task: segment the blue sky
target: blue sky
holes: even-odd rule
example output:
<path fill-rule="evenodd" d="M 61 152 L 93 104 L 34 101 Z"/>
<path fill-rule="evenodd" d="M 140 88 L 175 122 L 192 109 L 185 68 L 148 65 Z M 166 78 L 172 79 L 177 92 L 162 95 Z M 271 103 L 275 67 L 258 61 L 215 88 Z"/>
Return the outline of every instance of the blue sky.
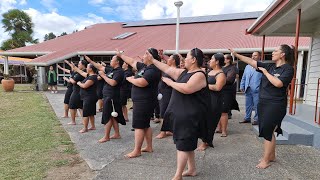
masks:
<path fill-rule="evenodd" d="M 34 37 L 42 41 L 45 34 L 52 32 L 58 35 L 64 32 L 70 33 L 75 30 L 81 30 L 85 27 L 93 24 L 100 23 L 122 22 L 176 17 L 176 8 L 174 5 L 175 0 L 0 0 L 0 13 L 1 15 L 9 10 L 16 8 L 24 11 L 30 15 L 35 25 L 34 30 Z M 264 11 L 274 0 L 183 0 L 184 4 L 181 8 L 181 16 L 184 17 L 210 15 L 256 11 Z M 2 26 L 0 28 L 0 43 L 9 38 L 8 34 L 4 32 Z"/>

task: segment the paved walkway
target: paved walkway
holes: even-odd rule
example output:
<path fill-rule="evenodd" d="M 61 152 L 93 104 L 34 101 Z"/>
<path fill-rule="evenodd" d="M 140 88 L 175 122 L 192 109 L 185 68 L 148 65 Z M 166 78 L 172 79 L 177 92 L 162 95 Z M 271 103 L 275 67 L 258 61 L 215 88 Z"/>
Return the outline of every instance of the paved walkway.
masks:
<path fill-rule="evenodd" d="M 196 152 L 196 162 L 198 177 L 184 179 L 290 179 L 320 179 L 320 151 L 310 147 L 303 146 L 281 145 L 277 145 L 277 161 L 272 166 L 265 170 L 256 169 L 255 167 L 262 153 L 262 143 L 256 137 L 252 131 L 252 126 L 249 124 L 241 124 L 237 123 L 244 117 L 243 113 L 244 109 L 244 97 L 239 94 L 237 98 L 242 112 L 240 113 L 233 111 L 233 119 L 229 121 L 229 134 L 227 138 L 223 138 L 216 134 L 214 141 L 215 148 L 210 148 L 204 152 Z M 171 137 L 160 140 L 154 138 L 154 153 L 144 153 L 141 157 L 133 159 L 125 159 L 123 155 L 131 151 L 133 147 L 134 132 L 130 131 L 131 127 L 131 117 L 129 123 L 125 126 L 120 126 L 122 139 L 118 140 L 113 140 L 103 144 L 97 142 L 103 135 L 104 129 L 100 123 L 101 113 L 96 116 L 96 124 L 97 130 L 82 134 L 78 132 L 82 127 L 80 118 L 77 118 L 78 125 L 74 126 L 67 125 L 69 119 L 59 118 L 63 113 L 63 103 L 64 91 L 54 95 L 47 92 L 45 94 L 63 126 L 69 134 L 72 140 L 75 144 L 81 156 L 88 164 L 91 169 L 97 171 L 97 175 L 94 179 L 100 180 L 105 179 L 146 179 L 151 180 L 156 179 L 167 180 L 172 178 L 175 172 L 176 166 L 176 152 L 175 147 Z M 155 137 L 159 133 L 160 125 L 151 123 Z"/>

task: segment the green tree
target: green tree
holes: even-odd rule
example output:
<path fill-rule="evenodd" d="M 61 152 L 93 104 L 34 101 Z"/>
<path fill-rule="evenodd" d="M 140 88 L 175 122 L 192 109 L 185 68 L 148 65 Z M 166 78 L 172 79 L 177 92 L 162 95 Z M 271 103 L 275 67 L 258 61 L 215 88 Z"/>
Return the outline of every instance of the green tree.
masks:
<path fill-rule="evenodd" d="M 68 34 L 65 32 L 63 32 L 60 36 L 60 37 Z"/>
<path fill-rule="evenodd" d="M 55 39 L 56 37 L 56 35 L 52 32 L 49 33 L 44 36 L 44 41 L 46 41 L 51 39 Z"/>
<path fill-rule="evenodd" d="M 26 46 L 26 43 L 34 43 L 32 44 L 38 43 L 38 39 L 33 39 L 32 35 L 33 33 L 33 29 L 34 25 L 30 16 L 26 13 L 20 10 L 16 9 L 12 9 L 2 15 L 3 17 L 2 22 L 3 26 L 4 30 L 10 34 L 11 38 L 7 40 L 2 43 L 1 49 L 6 50 L 22 47 Z"/>

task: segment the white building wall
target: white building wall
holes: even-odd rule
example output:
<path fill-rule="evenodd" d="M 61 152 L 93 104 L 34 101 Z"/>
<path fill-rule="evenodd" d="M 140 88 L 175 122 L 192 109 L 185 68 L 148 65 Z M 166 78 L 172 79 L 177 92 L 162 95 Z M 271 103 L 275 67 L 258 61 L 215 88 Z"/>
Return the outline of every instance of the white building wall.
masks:
<path fill-rule="evenodd" d="M 306 79 L 307 84 L 305 92 L 306 94 L 305 103 L 309 105 L 315 106 L 317 90 L 318 79 L 320 78 L 320 36 L 318 37 L 313 37 L 310 49 L 309 64 L 307 72 L 307 81 Z M 320 103 L 320 98 L 319 96 L 318 103 Z"/>

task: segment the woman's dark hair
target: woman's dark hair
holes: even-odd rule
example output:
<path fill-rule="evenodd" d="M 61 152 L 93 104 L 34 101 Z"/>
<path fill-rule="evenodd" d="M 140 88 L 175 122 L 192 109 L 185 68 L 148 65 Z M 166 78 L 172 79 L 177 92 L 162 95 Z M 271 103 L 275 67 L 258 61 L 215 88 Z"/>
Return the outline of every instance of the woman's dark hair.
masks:
<path fill-rule="evenodd" d="M 88 63 L 86 60 L 81 60 L 80 62 L 84 67 L 85 65 L 85 69 L 87 67 Z"/>
<path fill-rule="evenodd" d="M 196 58 L 198 67 L 202 67 L 203 62 L 204 60 L 203 61 L 204 56 L 203 52 L 199 49 L 197 48 L 195 48 L 191 50 L 191 55 Z"/>
<path fill-rule="evenodd" d="M 158 50 L 154 48 L 149 48 L 148 51 L 152 56 L 153 58 L 159 61 L 161 61 L 161 59 L 158 53 Z"/>
<path fill-rule="evenodd" d="M 121 68 L 124 62 L 122 58 L 118 56 L 116 56 L 118 63 L 119 61 L 119 65 Z"/>
<path fill-rule="evenodd" d="M 94 65 L 90 63 L 89 66 L 93 71 L 95 73 L 99 72 L 98 71 L 98 70 Z"/>
<path fill-rule="evenodd" d="M 219 66 L 222 67 L 225 65 L 224 59 L 225 61 L 224 56 L 224 54 L 222 53 L 217 53 L 213 55 L 215 59 L 215 60 L 219 62 Z"/>
<path fill-rule="evenodd" d="M 294 63 L 294 47 L 291 48 L 290 46 L 286 44 L 282 44 L 281 46 L 280 44 L 280 48 L 283 53 L 285 53 L 285 60 L 288 64 L 292 66 Z"/>
<path fill-rule="evenodd" d="M 233 59 L 231 55 L 230 54 L 226 54 L 226 59 L 229 59 L 230 60 L 230 64 L 234 63 L 233 62 Z"/>
<path fill-rule="evenodd" d="M 175 54 L 174 53 L 173 58 L 175 62 L 176 67 L 178 67 L 180 64 L 180 58 L 178 54 Z"/>

